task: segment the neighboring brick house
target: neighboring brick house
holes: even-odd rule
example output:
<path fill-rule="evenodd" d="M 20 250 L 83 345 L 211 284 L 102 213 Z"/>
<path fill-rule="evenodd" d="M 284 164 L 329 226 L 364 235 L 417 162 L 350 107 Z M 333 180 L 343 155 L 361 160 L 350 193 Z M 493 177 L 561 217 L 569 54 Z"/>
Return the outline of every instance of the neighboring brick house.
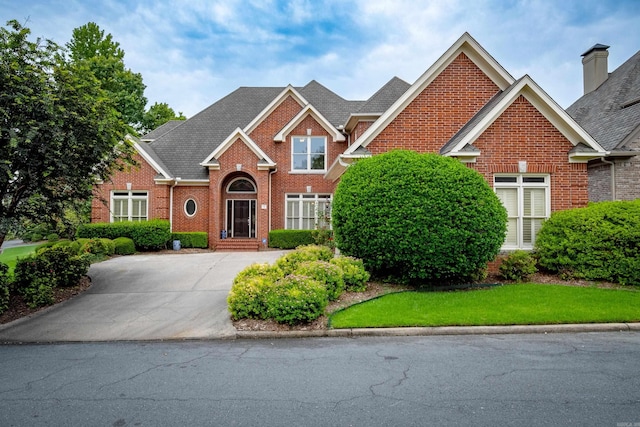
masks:
<path fill-rule="evenodd" d="M 597 44 L 583 54 L 584 95 L 568 108 L 567 112 L 608 152 L 606 156 L 590 161 L 588 166 L 589 180 L 589 200 L 594 201 L 617 200 L 633 200 L 640 197 L 640 50 L 609 75 L 608 70 L 608 46 Z"/>
<path fill-rule="evenodd" d="M 92 211 L 92 221 L 111 221 L 162 218 L 170 220 L 174 231 L 207 231 L 211 249 L 259 249 L 272 229 L 313 229 L 329 206 L 339 178 L 352 161 L 394 149 L 409 149 L 454 157 L 480 172 L 495 190 L 507 208 L 510 223 L 504 249 L 531 248 L 541 222 L 553 211 L 587 205 L 587 161 L 604 156 L 607 152 L 562 109 L 527 75 L 516 80 L 468 34 L 464 34 L 412 85 L 394 77 L 367 101 L 347 101 L 313 80 L 304 87 L 241 87 L 188 120 L 163 126 L 135 143 L 141 168 L 115 174 L 112 181 L 97 186 L 96 193 L 110 202 L 105 205 L 95 198 Z"/>

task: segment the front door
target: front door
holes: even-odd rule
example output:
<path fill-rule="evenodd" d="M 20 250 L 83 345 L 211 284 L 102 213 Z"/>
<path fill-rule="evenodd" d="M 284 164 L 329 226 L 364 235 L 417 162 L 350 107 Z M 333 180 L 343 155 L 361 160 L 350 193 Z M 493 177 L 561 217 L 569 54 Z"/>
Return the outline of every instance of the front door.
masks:
<path fill-rule="evenodd" d="M 256 204 L 256 200 L 227 200 L 227 227 L 230 238 L 255 238 L 255 226 Z"/>

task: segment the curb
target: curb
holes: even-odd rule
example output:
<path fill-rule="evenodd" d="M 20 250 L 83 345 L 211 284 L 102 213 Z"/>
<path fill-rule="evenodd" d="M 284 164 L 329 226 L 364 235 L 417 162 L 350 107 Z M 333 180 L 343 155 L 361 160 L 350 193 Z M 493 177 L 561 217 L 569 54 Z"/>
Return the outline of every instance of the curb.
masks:
<path fill-rule="evenodd" d="M 570 324 L 536 325 L 490 326 L 459 326 L 435 327 L 376 328 L 333 329 L 323 330 L 295 331 L 237 331 L 236 339 L 283 339 L 292 338 L 345 337 L 349 338 L 362 337 L 430 336 L 449 335 L 483 335 L 506 334 L 536 334 L 559 333 L 604 332 L 619 332 L 640 331 L 640 323 L 596 323 L 592 324 Z"/>

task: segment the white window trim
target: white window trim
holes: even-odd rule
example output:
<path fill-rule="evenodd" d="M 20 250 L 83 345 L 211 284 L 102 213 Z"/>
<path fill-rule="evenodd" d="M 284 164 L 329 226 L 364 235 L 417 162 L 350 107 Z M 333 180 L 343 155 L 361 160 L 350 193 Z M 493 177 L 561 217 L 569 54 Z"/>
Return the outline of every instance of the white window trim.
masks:
<path fill-rule="evenodd" d="M 290 173 L 293 174 L 325 174 L 327 170 L 328 156 L 328 144 L 326 136 L 316 135 L 296 135 L 291 137 L 291 142 L 290 146 L 291 148 L 290 157 L 291 162 Z M 297 138 L 302 138 L 307 139 L 307 169 L 295 169 L 294 164 L 294 140 Z M 311 138 L 324 138 L 324 165 L 323 169 L 311 169 L 311 158 L 312 154 L 320 154 L 318 153 L 311 153 Z"/>
<path fill-rule="evenodd" d="M 197 201 L 193 198 L 188 198 L 185 202 L 183 208 L 184 208 L 184 212 L 187 217 L 192 218 L 197 214 L 198 209 L 198 205 Z M 189 201 L 193 201 L 194 203 L 195 209 L 193 213 L 194 214 L 189 214 L 187 210 L 187 205 Z"/>
<path fill-rule="evenodd" d="M 127 221 L 132 221 L 133 213 L 133 205 L 132 201 L 137 200 L 146 200 L 145 209 L 144 220 L 149 220 L 148 210 L 149 212 L 149 195 L 148 191 L 142 190 L 113 190 L 110 195 L 110 222 L 115 222 L 115 217 L 113 209 L 115 200 L 127 200 Z M 137 194 L 134 195 L 134 193 L 144 193 L 144 196 Z M 126 192 L 126 196 L 124 195 Z"/>
<path fill-rule="evenodd" d="M 532 243 L 524 243 L 523 233 L 524 205 L 524 188 L 540 188 L 545 189 L 545 209 L 544 220 L 550 218 L 551 208 L 551 178 L 549 174 L 524 174 L 502 173 L 494 174 L 493 184 L 495 193 L 498 188 L 517 188 L 517 201 L 518 207 L 517 218 L 517 245 L 510 245 L 504 244 L 501 249 L 504 250 L 515 250 L 519 249 L 526 250 L 532 250 L 535 244 L 535 236 L 533 236 Z M 497 177 L 517 177 L 516 182 L 512 183 L 496 182 Z M 544 183 L 525 183 L 522 178 L 544 178 Z M 539 218 L 537 217 L 529 217 L 532 218 Z"/>
<path fill-rule="evenodd" d="M 333 195 L 328 193 L 287 193 L 285 196 L 284 223 L 285 229 L 302 230 L 307 230 L 301 227 L 303 219 L 303 201 L 312 201 L 315 203 L 314 214 L 314 227 L 310 230 L 316 229 L 318 222 L 318 202 L 324 202 L 328 199 L 330 206 L 333 202 Z M 294 200 L 293 197 L 296 197 L 295 201 L 298 203 L 298 213 L 297 218 L 298 224 L 298 228 L 290 228 L 288 223 L 289 215 L 288 202 Z M 328 225 L 331 229 L 331 224 Z M 314 196 L 312 198 L 308 196 Z"/>

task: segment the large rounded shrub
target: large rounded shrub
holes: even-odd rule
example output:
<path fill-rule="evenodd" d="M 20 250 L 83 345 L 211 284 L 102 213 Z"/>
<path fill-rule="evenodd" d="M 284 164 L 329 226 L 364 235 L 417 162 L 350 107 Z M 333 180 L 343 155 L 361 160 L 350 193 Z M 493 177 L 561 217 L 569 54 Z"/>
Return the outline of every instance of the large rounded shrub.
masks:
<path fill-rule="evenodd" d="M 592 280 L 607 280 L 623 284 L 640 285 L 640 199 L 633 201 L 625 201 L 593 203 L 587 207 L 563 211 L 554 212 L 549 219 L 544 222 L 537 236 L 535 246 L 538 264 L 547 270 L 569 277 L 574 277 Z"/>
<path fill-rule="evenodd" d="M 454 159 L 431 154 L 420 154 L 411 151 L 397 150 L 360 160 L 347 169 L 335 191 L 332 218 L 336 244 L 342 253 L 362 259 L 367 270 L 379 278 L 414 283 L 468 280 L 497 255 L 505 238 L 507 215 L 501 202 L 481 175 Z"/>

